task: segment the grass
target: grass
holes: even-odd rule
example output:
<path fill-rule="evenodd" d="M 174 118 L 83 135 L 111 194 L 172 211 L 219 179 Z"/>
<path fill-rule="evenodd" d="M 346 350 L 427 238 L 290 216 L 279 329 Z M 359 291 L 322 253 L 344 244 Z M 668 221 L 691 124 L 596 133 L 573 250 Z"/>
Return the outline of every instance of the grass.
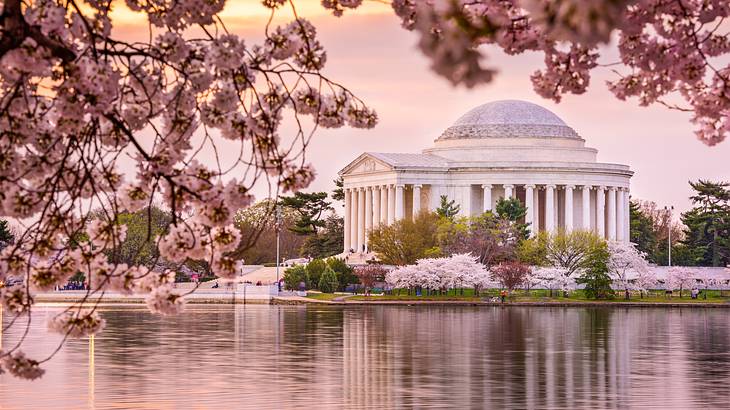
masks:
<path fill-rule="evenodd" d="M 305 297 L 318 300 L 324 300 L 328 301 L 332 300 L 337 297 L 342 296 L 344 294 L 332 293 L 311 292 L 307 292 L 307 296 Z"/>
<path fill-rule="evenodd" d="M 550 290 L 517 290 L 512 292 L 508 298 L 508 302 L 539 302 L 568 303 L 572 302 L 581 303 L 585 302 L 636 303 L 686 303 L 690 304 L 717 303 L 730 303 L 730 296 L 720 296 L 720 291 L 707 291 L 707 299 L 701 294 L 698 299 L 691 299 L 688 291 L 684 292 L 681 299 L 676 291 L 671 298 L 665 297 L 663 291 L 650 292 L 642 298 L 638 293 L 633 293 L 628 300 L 624 299 L 623 292 L 616 292 L 616 296 L 612 299 L 595 300 L 586 298 L 582 290 L 571 291 L 567 297 L 563 297 L 560 291 L 553 291 L 551 297 Z M 391 295 L 373 296 L 369 297 L 361 296 L 348 297 L 347 301 L 370 301 L 374 302 L 383 301 L 460 301 L 475 302 L 487 300 L 493 297 L 499 297 L 500 289 L 491 289 L 480 292 L 480 296 L 475 296 L 473 289 L 464 289 L 463 293 L 459 290 L 451 290 L 444 294 L 438 294 L 426 295 L 425 290 L 421 296 L 416 296 L 413 291 L 409 296 L 406 290 L 395 290 Z"/>

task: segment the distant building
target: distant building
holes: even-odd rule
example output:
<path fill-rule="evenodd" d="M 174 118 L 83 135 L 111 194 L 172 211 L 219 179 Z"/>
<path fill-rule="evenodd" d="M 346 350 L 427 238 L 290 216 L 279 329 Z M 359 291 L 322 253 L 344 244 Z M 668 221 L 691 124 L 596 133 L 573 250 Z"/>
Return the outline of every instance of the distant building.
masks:
<path fill-rule="evenodd" d="M 629 184 L 633 172 L 625 165 L 597 162 L 597 150 L 585 146 L 585 140 L 553 113 L 539 105 L 522 101 L 507 100 L 488 103 L 473 109 L 461 117 L 435 140 L 434 146 L 420 153 L 363 153 L 339 172 L 344 181 L 345 203 L 345 224 L 344 251 L 367 252 L 367 232 L 380 224 L 389 224 L 398 219 L 411 217 L 424 209 L 436 210 L 443 195 L 459 204 L 461 215 L 473 215 L 493 209 L 497 200 L 503 197 L 516 197 L 529 209 L 524 221 L 532 226 L 532 232 L 581 229 L 589 229 L 610 240 L 629 241 Z"/>

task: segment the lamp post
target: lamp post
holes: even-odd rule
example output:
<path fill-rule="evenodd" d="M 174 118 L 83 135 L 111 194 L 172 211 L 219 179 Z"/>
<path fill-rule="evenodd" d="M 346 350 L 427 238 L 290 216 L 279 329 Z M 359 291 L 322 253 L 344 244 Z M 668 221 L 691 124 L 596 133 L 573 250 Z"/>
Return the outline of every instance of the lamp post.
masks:
<path fill-rule="evenodd" d="M 671 250 L 672 250 L 671 243 L 672 220 L 672 212 L 674 208 L 673 206 L 668 206 L 670 207 L 665 206 L 664 209 L 669 213 L 668 228 L 668 266 L 672 267 Z"/>
<path fill-rule="evenodd" d="M 276 232 L 276 273 L 277 289 L 278 289 L 280 277 L 280 239 L 281 217 L 281 207 L 277 203 L 275 217 L 276 218 L 275 222 Z"/>

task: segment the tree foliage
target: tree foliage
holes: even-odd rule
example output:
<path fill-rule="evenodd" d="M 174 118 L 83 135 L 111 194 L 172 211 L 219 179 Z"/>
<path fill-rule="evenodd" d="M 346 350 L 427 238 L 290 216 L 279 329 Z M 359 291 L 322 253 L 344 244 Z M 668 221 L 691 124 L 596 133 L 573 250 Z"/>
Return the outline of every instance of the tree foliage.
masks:
<path fill-rule="evenodd" d="M 456 204 L 456 200 L 449 200 L 445 194 L 440 197 L 440 203 L 439 207 L 435 211 L 437 215 L 443 218 L 452 219 L 459 213 L 460 209 L 460 205 Z"/>
<path fill-rule="evenodd" d="M 519 199 L 515 198 L 500 198 L 497 202 L 495 208 L 496 215 L 500 218 L 511 222 L 518 231 L 520 239 L 527 239 L 532 228 L 527 224 L 523 222 L 527 213 L 527 207 L 521 203 Z"/>
<path fill-rule="evenodd" d="M 316 235 L 325 225 L 324 215 L 329 211 L 333 210 L 331 203 L 327 201 L 328 195 L 326 192 L 316 192 L 312 193 L 296 192 L 293 196 L 280 198 L 280 204 L 284 207 L 289 208 L 296 212 L 298 216 L 293 226 L 287 227 L 293 232 L 302 235 Z"/>
<path fill-rule="evenodd" d="M 240 240 L 237 247 L 233 253 L 234 257 L 243 261 L 248 264 L 259 264 L 276 262 L 276 236 L 277 232 L 276 219 L 276 202 L 268 199 L 256 203 L 250 207 L 239 210 L 234 217 L 234 223 L 240 234 Z M 306 238 L 294 233 L 288 228 L 294 226 L 298 216 L 292 209 L 282 208 L 281 212 L 280 243 L 280 256 L 284 259 L 299 257 L 301 248 Z"/>
<path fill-rule="evenodd" d="M 600 299 L 604 299 L 613 297 L 612 280 L 609 274 L 608 262 L 610 256 L 607 245 L 605 242 L 596 245 L 589 248 L 585 258 L 584 267 L 583 271 L 575 281 L 579 284 L 583 284 L 585 295 L 589 298 Z"/>
<path fill-rule="evenodd" d="M 531 272 L 531 268 L 527 265 L 516 261 L 508 261 L 495 266 L 490 269 L 493 278 L 505 288 L 510 291 L 522 286 L 526 283 Z"/>
<path fill-rule="evenodd" d="M 332 293 L 336 291 L 339 285 L 337 275 L 333 269 L 328 266 L 326 266 L 319 278 L 318 284 L 318 288 L 321 292 L 326 293 Z"/>
<path fill-rule="evenodd" d="M 463 253 L 468 253 L 476 257 L 478 261 L 488 268 L 500 262 L 513 259 L 516 245 L 520 234 L 513 222 L 497 217 L 491 211 L 475 216 L 459 218 L 453 222 L 443 218 L 439 231 L 439 243 L 443 253 L 449 255 Z"/>
<path fill-rule="evenodd" d="M 344 219 L 333 212 L 324 221 L 324 226 L 317 234 L 313 234 L 306 236 L 299 252 L 303 257 L 325 258 L 342 253 L 342 246 L 344 238 Z"/>
<path fill-rule="evenodd" d="M 687 246 L 691 264 L 701 266 L 724 266 L 730 264 L 730 184 L 725 182 L 715 182 L 701 180 L 689 183 L 695 192 L 690 198 L 694 205 L 692 209 L 682 214 L 681 219 L 686 227 L 682 243 Z"/>
<path fill-rule="evenodd" d="M 370 232 L 368 241 L 369 249 L 375 253 L 380 261 L 385 264 L 402 266 L 415 263 L 418 259 L 439 254 L 437 236 L 439 216 L 434 213 L 423 211 L 413 219 L 406 218 L 398 220 L 390 225 L 379 225 Z"/>
<path fill-rule="evenodd" d="M 172 220 L 172 214 L 155 206 L 151 206 L 133 213 L 129 212 L 123 212 L 118 215 L 117 223 L 126 227 L 126 235 L 123 241 L 118 245 L 109 250 L 108 256 L 110 262 L 116 264 L 123 263 L 130 266 L 137 265 L 152 267 L 156 264 L 162 262 L 157 244 L 159 237 L 167 232 L 168 227 Z"/>

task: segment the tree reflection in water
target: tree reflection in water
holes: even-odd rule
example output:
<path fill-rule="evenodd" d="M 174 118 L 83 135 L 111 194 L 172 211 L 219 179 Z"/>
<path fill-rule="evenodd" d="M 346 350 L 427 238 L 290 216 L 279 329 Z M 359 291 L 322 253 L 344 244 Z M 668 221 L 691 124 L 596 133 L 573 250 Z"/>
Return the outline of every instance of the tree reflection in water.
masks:
<path fill-rule="evenodd" d="M 47 366 L 48 373 L 40 381 L 26 382 L 0 375 L 0 403 L 3 408 L 165 407 L 282 408 L 305 405 L 320 408 L 404 408 L 415 407 L 509 408 L 580 407 L 618 408 L 650 405 L 664 408 L 723 407 L 728 399 L 726 388 L 730 358 L 730 320 L 724 309 L 532 308 L 520 307 L 375 306 L 364 307 L 191 305 L 184 315 L 167 318 L 151 315 L 140 307 L 105 307 L 102 312 L 107 321 L 107 329 L 93 340 L 71 341 Z M 58 307 L 46 307 L 35 314 L 28 346 L 32 353 L 48 352 L 57 340 L 45 330 L 44 321 Z M 12 343 L 19 335 L 5 334 L 3 344 Z"/>

